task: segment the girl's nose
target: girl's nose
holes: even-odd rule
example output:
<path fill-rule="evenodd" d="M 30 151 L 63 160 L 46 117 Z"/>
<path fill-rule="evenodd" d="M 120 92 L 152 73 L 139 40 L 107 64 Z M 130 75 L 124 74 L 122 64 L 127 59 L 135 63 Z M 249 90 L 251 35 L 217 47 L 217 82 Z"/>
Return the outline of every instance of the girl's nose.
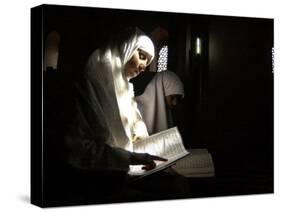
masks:
<path fill-rule="evenodd" d="M 145 70 L 145 65 L 141 64 L 139 66 L 139 71 L 142 72 Z"/>

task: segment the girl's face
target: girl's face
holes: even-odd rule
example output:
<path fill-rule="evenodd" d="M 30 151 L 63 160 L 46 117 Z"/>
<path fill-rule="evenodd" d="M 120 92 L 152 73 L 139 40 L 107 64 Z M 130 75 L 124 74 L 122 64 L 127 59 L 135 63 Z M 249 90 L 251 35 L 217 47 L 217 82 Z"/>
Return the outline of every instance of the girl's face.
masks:
<path fill-rule="evenodd" d="M 135 51 L 132 57 L 125 65 L 124 71 L 125 75 L 128 79 L 131 79 L 137 76 L 142 72 L 144 71 L 151 56 L 147 53 L 139 49 Z"/>

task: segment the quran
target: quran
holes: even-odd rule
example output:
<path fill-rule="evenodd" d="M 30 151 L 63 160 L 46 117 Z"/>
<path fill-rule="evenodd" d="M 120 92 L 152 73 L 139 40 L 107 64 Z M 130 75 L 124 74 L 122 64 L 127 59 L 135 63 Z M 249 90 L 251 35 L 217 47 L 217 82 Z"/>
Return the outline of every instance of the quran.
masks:
<path fill-rule="evenodd" d="M 161 157 L 169 160 L 164 162 L 162 161 L 155 161 L 156 165 L 154 169 L 146 171 L 142 169 L 143 165 L 131 165 L 128 174 L 134 176 L 146 176 L 159 171 L 167 168 L 173 165 L 180 159 L 188 155 L 189 153 L 185 148 L 183 144 L 182 138 L 179 132 L 177 127 L 175 127 L 152 135 L 135 143 L 133 151 L 140 153 L 147 153 Z"/>
<path fill-rule="evenodd" d="M 195 178 L 202 177 L 214 177 L 215 175 L 215 170 L 212 157 L 210 153 L 209 153 L 207 149 L 189 149 L 190 155 L 186 158 L 184 158 L 178 161 L 177 162 L 172 168 L 178 173 L 186 177 L 197 177 Z"/>

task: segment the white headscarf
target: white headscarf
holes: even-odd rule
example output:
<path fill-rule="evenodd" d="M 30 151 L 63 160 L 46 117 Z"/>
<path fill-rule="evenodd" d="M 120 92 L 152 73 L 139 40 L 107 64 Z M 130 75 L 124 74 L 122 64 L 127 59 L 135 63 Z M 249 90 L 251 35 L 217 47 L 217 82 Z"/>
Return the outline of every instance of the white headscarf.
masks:
<path fill-rule="evenodd" d="M 134 29 L 121 35 L 117 35 L 106 47 L 95 50 L 90 56 L 86 65 L 85 71 L 78 77 L 75 83 L 75 105 L 73 121 L 69 125 L 65 138 L 65 143 L 68 151 L 67 156 L 68 163 L 76 167 L 88 168 L 128 170 L 130 162 L 130 156 L 129 152 L 123 150 L 133 150 L 133 139 L 137 136 L 145 136 L 148 134 L 144 123 L 137 108 L 132 87 L 124 75 L 124 67 L 138 48 L 148 53 L 153 59 L 154 53 L 154 48 L 151 40 L 138 30 Z"/>
<path fill-rule="evenodd" d="M 124 54 L 123 61 L 123 65 L 124 65 L 130 60 L 133 55 L 134 52 L 138 49 L 140 49 L 144 51 L 150 55 L 151 57 L 149 61 L 148 60 L 148 65 L 150 64 L 154 57 L 154 46 L 150 38 L 145 35 L 139 30 L 137 30 L 135 35 L 130 38 L 130 40 L 124 42 L 124 43 L 121 47 L 120 51 L 123 56 Z"/>
<path fill-rule="evenodd" d="M 108 74 L 109 68 L 112 72 L 115 94 L 118 106 L 115 110 L 119 112 L 123 127 L 128 138 L 130 142 L 125 145 L 120 141 L 116 140 L 115 146 L 119 146 L 128 150 L 132 150 L 133 146 L 132 142 L 137 138 L 140 138 L 148 136 L 147 129 L 143 121 L 137 106 L 135 99 L 133 90 L 133 86 L 128 80 L 125 75 L 124 70 L 125 65 L 132 57 L 136 50 L 140 49 L 148 53 L 151 57 L 147 64 L 150 64 L 154 56 L 154 46 L 151 40 L 141 31 L 137 28 L 126 32 L 122 35 L 120 39 L 109 44 L 105 49 L 101 50 L 96 50 L 90 60 L 91 65 L 90 66 L 97 70 L 95 74 L 97 76 L 101 74 Z M 117 123 L 117 120 L 110 120 L 112 121 Z"/>
<path fill-rule="evenodd" d="M 121 118 L 124 128 L 128 137 L 131 141 L 135 141 L 136 139 L 148 136 L 147 129 L 143 121 L 139 111 L 136 103 L 132 84 L 128 82 L 124 72 L 124 68 L 126 64 L 132 57 L 135 52 L 139 49 L 147 53 L 151 56 L 150 60 L 148 62 L 149 65 L 153 59 L 154 55 L 154 46 L 150 38 L 145 35 L 141 31 L 137 29 L 135 33 L 131 36 L 129 40 L 125 41 L 121 46 L 120 50 L 121 54 L 118 58 L 118 52 L 113 53 L 116 63 L 112 63 L 114 64 L 112 68 L 114 79 L 115 90 Z M 120 60 L 121 67 L 119 65 L 119 58 Z"/>
<path fill-rule="evenodd" d="M 145 89 L 144 93 L 141 95 L 136 97 L 137 103 L 143 119 L 146 125 L 149 134 L 153 134 L 167 129 L 173 126 L 172 117 L 171 111 L 167 107 L 165 101 L 165 97 L 173 94 L 178 95 L 184 96 L 184 89 L 183 84 L 179 78 L 174 72 L 168 71 L 164 71 L 156 74 L 154 77 L 149 83 Z"/>

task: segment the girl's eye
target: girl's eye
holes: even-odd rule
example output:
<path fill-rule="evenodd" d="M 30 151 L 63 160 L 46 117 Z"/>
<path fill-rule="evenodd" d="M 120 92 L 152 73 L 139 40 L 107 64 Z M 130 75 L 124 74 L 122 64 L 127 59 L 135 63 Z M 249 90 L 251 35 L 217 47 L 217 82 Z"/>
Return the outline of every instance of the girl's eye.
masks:
<path fill-rule="evenodd" d="M 144 53 L 140 52 L 139 53 L 139 58 L 142 60 L 146 60 L 146 55 Z"/>

